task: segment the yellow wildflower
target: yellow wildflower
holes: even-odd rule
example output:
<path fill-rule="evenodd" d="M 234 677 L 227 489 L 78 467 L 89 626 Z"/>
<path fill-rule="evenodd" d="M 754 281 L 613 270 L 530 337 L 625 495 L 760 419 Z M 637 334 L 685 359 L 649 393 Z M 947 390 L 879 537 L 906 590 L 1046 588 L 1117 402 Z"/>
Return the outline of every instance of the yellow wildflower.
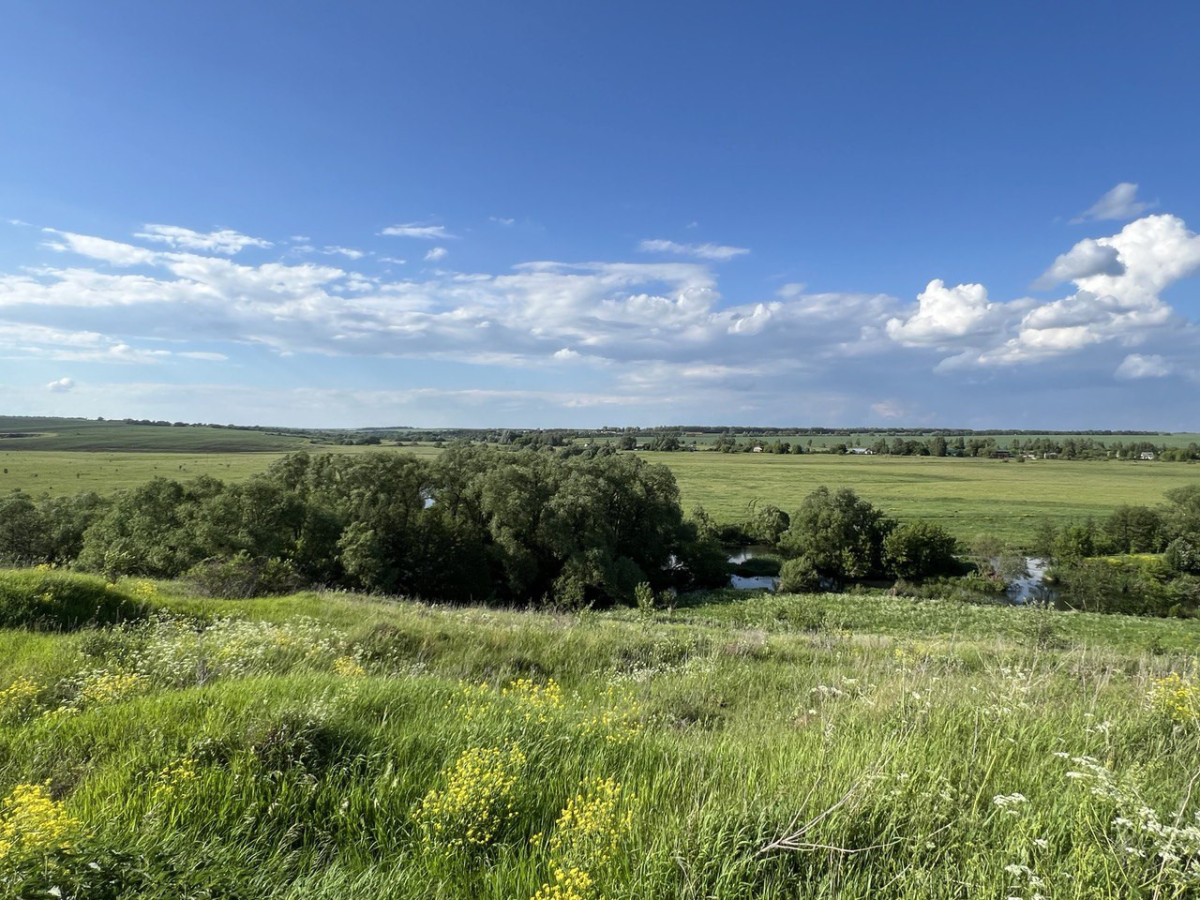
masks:
<path fill-rule="evenodd" d="M 18 678 L 7 688 L 0 692 L 0 723 L 8 722 L 21 721 L 33 713 L 37 706 L 37 696 L 41 689 L 40 685 L 35 681 L 27 677 L 23 676 Z"/>
<path fill-rule="evenodd" d="M 622 786 L 612 778 L 596 778 L 585 782 L 580 791 L 568 801 L 557 820 L 555 832 L 549 843 L 549 851 L 554 858 L 592 870 L 598 869 L 608 863 L 616 853 L 622 840 L 631 828 L 633 811 L 630 803 L 624 798 Z"/>
<path fill-rule="evenodd" d="M 366 672 L 363 666 L 351 656 L 340 656 L 334 660 L 333 666 L 335 673 L 341 676 L 352 678 L 357 678 L 365 676 Z"/>
<path fill-rule="evenodd" d="M 81 705 L 88 706 L 103 705 L 120 701 L 143 691 L 148 687 L 148 679 L 144 676 L 136 673 L 98 672 L 88 676 L 80 691 L 78 700 Z"/>
<path fill-rule="evenodd" d="M 1173 671 L 1168 675 L 1153 682 L 1148 694 L 1148 700 L 1151 708 L 1174 722 L 1183 723 L 1200 721 L 1200 685 L 1195 674 L 1188 678 Z"/>
<path fill-rule="evenodd" d="M 584 869 L 573 867 L 567 869 L 559 868 L 555 870 L 553 883 L 544 883 L 531 900 L 585 900 L 593 896 L 594 881 Z"/>
<path fill-rule="evenodd" d="M 492 842 L 501 826 L 515 817 L 516 786 L 527 759 L 515 743 L 507 752 L 494 748 L 470 748 L 460 755 L 452 768 L 442 772 L 446 787 L 429 791 L 413 815 L 422 830 L 422 842 L 427 845 L 440 845 L 456 848 L 487 845 Z"/>
<path fill-rule="evenodd" d="M 43 784 L 18 784 L 0 805 L 0 863 L 18 861 L 29 856 L 58 849 L 71 849 L 71 834 L 79 825 L 78 820 L 66 812 L 62 804 L 51 797 L 48 781 Z"/>

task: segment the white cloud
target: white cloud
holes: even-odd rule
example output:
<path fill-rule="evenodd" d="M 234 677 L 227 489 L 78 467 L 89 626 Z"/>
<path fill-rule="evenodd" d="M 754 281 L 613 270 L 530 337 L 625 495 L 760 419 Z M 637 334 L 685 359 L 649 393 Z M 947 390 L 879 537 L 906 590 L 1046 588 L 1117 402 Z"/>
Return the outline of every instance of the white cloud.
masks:
<path fill-rule="evenodd" d="M 931 281 L 910 305 L 884 294 L 810 293 L 798 282 L 744 301 L 722 298 L 715 265 L 698 259 L 631 262 L 529 262 L 499 273 L 426 270 L 420 277 L 397 274 L 370 278 L 330 264 L 242 263 L 214 254 L 154 250 L 88 236 L 51 232 L 65 252 L 111 264 L 144 264 L 146 272 L 110 272 L 92 262 L 0 276 L 0 358 L 145 364 L 220 362 L 233 344 L 275 354 L 441 361 L 507 370 L 556 368 L 565 388 L 553 400 L 555 410 L 614 405 L 679 412 L 679 418 L 734 415 L 739 419 L 862 422 L 880 417 L 919 421 L 926 408 L 921 395 L 907 395 L 903 385 L 927 377 L 931 366 L 961 373 L 944 391 L 992 377 L 988 370 L 1009 365 L 1006 384 L 1024 374 L 1014 365 L 1079 356 L 1092 375 L 1112 373 L 1115 359 L 1126 358 L 1113 385 L 1126 389 L 1160 368 L 1186 375 L 1200 339 L 1161 297 L 1166 287 L 1200 267 L 1200 240 L 1173 216 L 1150 216 L 1062 255 L 1051 269 L 1072 277 L 1074 292 L 1045 303 L 1025 297 L 998 303 L 982 285 Z M 537 417 L 537 397 L 529 392 L 501 401 Z M 575 401 L 565 385 L 576 374 L 595 383 Z M 478 394 L 461 393 L 453 400 L 458 414 L 467 415 Z M 420 408 L 442 414 L 432 394 L 423 394 Z M 33 383 L 44 397 L 49 371 Z M 1088 259 L 1118 260 L 1116 265 L 1087 265 Z M 92 383 L 71 394 L 76 403 Z"/>
<path fill-rule="evenodd" d="M 154 251 L 128 244 L 91 236 L 62 231 L 45 227 L 42 232 L 58 236 L 62 241 L 50 241 L 45 245 L 59 252 L 72 252 L 123 267 L 128 266 L 152 264 L 158 256 Z"/>
<path fill-rule="evenodd" d="M 1124 380 L 1130 380 L 1165 377 L 1173 373 L 1173 368 L 1161 355 L 1149 355 L 1131 354 L 1126 356 L 1114 373 L 1116 378 Z"/>
<path fill-rule="evenodd" d="M 442 259 L 448 255 L 448 250 L 444 247 L 439 246 L 430 249 L 424 256 L 424 261 L 437 261 Z"/>
<path fill-rule="evenodd" d="M 321 252 L 327 255 L 339 255 L 344 256 L 352 260 L 362 259 L 366 254 L 365 252 L 357 249 L 333 245 L 323 247 Z"/>
<path fill-rule="evenodd" d="M 407 260 L 388 256 L 381 256 L 383 257 L 378 257 L 379 261 L 385 263 L 399 265 L 403 265 L 407 264 Z"/>
<path fill-rule="evenodd" d="M 1073 225 L 1089 221 L 1118 220 L 1132 219 L 1157 205 L 1157 202 L 1144 202 L 1137 200 L 1137 183 L 1121 182 L 1104 195 L 1091 207 L 1071 221 Z"/>
<path fill-rule="evenodd" d="M 515 218 L 508 218 L 504 217 L 490 216 L 489 221 L 505 227 L 512 227 L 516 222 Z"/>
<path fill-rule="evenodd" d="M 1165 288 L 1200 269 L 1200 237 L 1188 230 L 1182 220 L 1170 215 L 1153 215 L 1131 222 L 1115 235 L 1081 243 L 1058 259 L 1047 274 L 1051 278 L 1073 273 L 1074 294 L 1045 303 L 1024 299 L 998 304 L 984 304 L 985 294 L 951 298 L 938 293 L 937 303 L 927 306 L 923 299 L 917 316 L 888 322 L 888 335 L 908 345 L 955 346 L 948 338 L 957 337 L 958 353 L 941 361 L 938 367 L 942 372 L 980 366 L 1007 366 L 1079 353 L 1089 347 L 1112 342 L 1129 347 L 1154 338 L 1163 339 L 1185 323 L 1161 297 Z"/>
<path fill-rule="evenodd" d="M 879 416 L 886 419 L 897 419 L 904 418 L 906 414 L 905 408 L 895 400 L 885 400 L 870 404 L 870 409 Z"/>
<path fill-rule="evenodd" d="M 996 326 L 998 306 L 989 302 L 986 288 L 979 284 L 961 284 L 949 289 L 941 279 L 933 279 L 918 297 L 918 309 L 906 319 L 895 317 L 886 322 L 886 332 L 892 339 L 908 346 L 943 345 L 954 340 L 992 331 Z"/>
<path fill-rule="evenodd" d="M 737 247 L 710 243 L 696 244 L 687 244 L 661 239 L 647 239 L 641 241 L 638 247 L 638 251 L 650 253 L 663 253 L 716 261 L 727 261 L 749 253 L 749 249 Z"/>
<path fill-rule="evenodd" d="M 449 234 L 444 226 L 436 225 L 422 225 L 415 223 L 409 223 L 385 227 L 380 233 L 382 235 L 434 240 L 454 239 L 455 235 Z"/>
<path fill-rule="evenodd" d="M 46 385 L 47 389 L 51 392 L 58 393 L 63 393 L 71 391 L 75 386 L 75 382 L 70 377 L 64 377 L 57 380 L 53 381 Z"/>
<path fill-rule="evenodd" d="M 1120 261 L 1117 249 L 1110 245 L 1105 245 L 1095 240 L 1086 239 L 1076 244 L 1071 250 L 1057 257 L 1053 264 L 1035 283 L 1034 287 L 1045 289 L 1051 288 L 1065 281 L 1070 281 L 1095 275 L 1119 275 L 1124 273 L 1124 264 Z"/>
<path fill-rule="evenodd" d="M 145 224 L 142 232 L 135 233 L 135 237 L 168 245 L 173 248 L 203 252 L 214 252 L 226 255 L 233 255 L 248 247 L 266 248 L 273 246 L 271 242 L 246 235 L 230 229 L 224 229 L 207 233 L 202 233 L 182 227 L 158 224 Z"/>

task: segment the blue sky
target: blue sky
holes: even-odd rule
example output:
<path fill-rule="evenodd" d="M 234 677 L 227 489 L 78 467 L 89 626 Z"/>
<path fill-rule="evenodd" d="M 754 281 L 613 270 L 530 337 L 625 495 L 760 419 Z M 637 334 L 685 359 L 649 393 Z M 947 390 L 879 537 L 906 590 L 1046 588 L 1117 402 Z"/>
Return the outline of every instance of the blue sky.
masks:
<path fill-rule="evenodd" d="M 1195 116 L 1200 6 L 1188 3 L 1109 4 L 301 3 L 15 3 L 0 13 L 0 412 L 292 425 L 586 426 L 665 423 L 1197 429 L 1200 320 L 1200 117 Z"/>

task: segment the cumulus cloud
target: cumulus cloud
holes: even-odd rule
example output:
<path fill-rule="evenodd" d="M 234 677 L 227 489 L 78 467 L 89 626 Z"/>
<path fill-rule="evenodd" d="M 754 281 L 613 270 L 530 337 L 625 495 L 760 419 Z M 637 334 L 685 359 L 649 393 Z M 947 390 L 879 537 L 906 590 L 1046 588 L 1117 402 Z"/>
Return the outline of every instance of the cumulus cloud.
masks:
<path fill-rule="evenodd" d="M 442 259 L 448 255 L 448 250 L 444 247 L 439 246 L 430 249 L 424 256 L 424 261 L 437 261 Z"/>
<path fill-rule="evenodd" d="M 725 245 L 719 245 L 711 243 L 694 244 L 680 243 L 674 241 L 661 239 L 647 239 L 641 241 L 638 246 L 639 251 L 649 253 L 660 253 L 684 256 L 715 261 L 727 261 L 749 253 L 749 249 Z"/>
<path fill-rule="evenodd" d="M 1096 240 L 1086 239 L 1078 243 L 1069 251 L 1059 256 L 1045 273 L 1034 283 L 1034 287 L 1040 289 L 1048 289 L 1064 282 L 1097 275 L 1120 275 L 1124 273 L 1124 265 L 1120 260 L 1116 247 L 1102 244 Z"/>
<path fill-rule="evenodd" d="M 63 393 L 71 391 L 75 386 L 75 382 L 70 377 L 64 377 L 51 382 L 46 387 L 50 392 L 59 393 Z"/>
<path fill-rule="evenodd" d="M 917 297 L 918 303 L 916 311 L 906 318 L 894 317 L 886 322 L 886 332 L 892 339 L 908 346 L 934 345 L 939 346 L 967 336 L 974 336 L 993 330 L 998 307 L 989 302 L 986 288 L 979 284 L 961 284 L 949 289 L 941 279 L 933 279 Z"/>
<path fill-rule="evenodd" d="M 1111 343 L 1130 346 L 1155 338 L 1163 339 L 1185 323 L 1161 295 L 1168 286 L 1200 269 L 1200 239 L 1175 215 L 1152 215 L 1131 222 L 1115 235 L 1081 243 L 1057 259 L 1044 278 L 1068 277 L 1076 292 L 1046 303 L 1023 298 L 1005 303 L 986 303 L 981 289 L 951 297 L 939 289 L 928 304 L 923 298 L 916 315 L 888 322 L 888 336 L 910 346 L 927 345 L 949 348 L 957 337 L 958 352 L 939 363 L 939 370 L 950 371 L 970 367 L 1006 366 L 1073 355 L 1093 346 Z"/>
<path fill-rule="evenodd" d="M 1138 184 L 1123 181 L 1107 192 L 1091 207 L 1072 220 L 1072 225 L 1090 221 L 1118 220 L 1133 219 L 1158 204 L 1154 202 L 1144 202 L 1137 199 Z"/>
<path fill-rule="evenodd" d="M 218 253 L 226 255 L 234 255 L 248 247 L 267 248 L 273 246 L 271 242 L 260 238 L 252 237 L 230 229 L 223 229 L 207 233 L 203 233 L 182 227 L 158 224 L 145 224 L 141 232 L 136 233 L 135 237 L 167 245 L 176 249 Z"/>
<path fill-rule="evenodd" d="M 1116 378 L 1124 380 L 1133 380 L 1149 378 L 1161 378 L 1172 374 L 1174 368 L 1160 355 L 1149 355 L 1131 354 L 1126 356 L 1114 373 Z"/>
<path fill-rule="evenodd" d="M 433 240 L 453 239 L 455 235 L 448 233 L 444 226 L 436 225 L 423 225 L 414 223 L 387 226 L 379 234 L 386 236 L 394 236 Z"/>
<path fill-rule="evenodd" d="M 910 304 L 885 294 L 811 292 L 797 282 L 749 299 L 722 297 L 715 262 L 702 257 L 624 262 L 527 262 L 499 272 L 454 272 L 428 268 L 422 275 L 366 277 L 344 267 L 310 262 L 246 264 L 219 254 L 144 247 L 91 236 L 49 231 L 61 253 L 78 256 L 71 263 L 0 276 L 0 358 L 168 365 L 223 360 L 232 345 L 280 354 L 444 361 L 494 369 L 554 368 L 563 378 L 578 371 L 595 382 L 588 404 L 661 410 L 702 417 L 713 414 L 765 421 L 785 415 L 812 421 L 860 422 L 875 418 L 920 419 L 923 402 L 901 388 L 936 369 L 963 373 L 951 386 L 989 377 L 988 370 L 1008 366 L 1006 384 L 1024 373 L 1018 365 L 1077 355 L 1092 361 L 1091 373 L 1113 373 L 1114 359 L 1126 358 L 1115 375 L 1126 385 L 1164 370 L 1184 374 L 1200 340 L 1161 296 L 1166 287 L 1200 268 L 1200 240 L 1175 216 L 1150 216 L 1128 224 L 1119 233 L 1079 244 L 1059 257 L 1049 271 L 1072 282 L 1072 292 L 1047 302 L 1026 298 L 998 301 L 981 285 L 931 281 Z M 534 416 L 536 397 L 511 401 Z M 144 266 L 136 272 L 106 270 L 105 265 Z M 564 388 L 555 408 L 573 408 Z M 454 400 L 461 412 L 472 402 L 465 393 Z M 445 247 L 425 245 L 439 259 Z M 98 389 L 90 383 L 71 396 Z"/>

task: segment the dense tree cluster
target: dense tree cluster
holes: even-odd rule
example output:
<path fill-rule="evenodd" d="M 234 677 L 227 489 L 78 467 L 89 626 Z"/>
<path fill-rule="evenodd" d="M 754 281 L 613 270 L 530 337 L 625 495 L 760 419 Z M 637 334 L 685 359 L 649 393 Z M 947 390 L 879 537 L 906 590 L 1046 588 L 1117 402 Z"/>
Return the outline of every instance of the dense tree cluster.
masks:
<path fill-rule="evenodd" d="M 712 548 L 682 518 L 675 479 L 668 469 L 625 454 L 579 454 L 455 447 L 433 462 L 387 451 L 363 455 L 293 453 L 281 459 L 263 475 L 232 486 L 206 476 L 184 484 L 161 477 L 106 501 L 92 495 L 37 502 L 17 492 L 0 503 L 0 559 L 12 563 L 56 562 L 111 575 L 179 576 L 204 563 L 200 571 L 228 580 L 232 570 L 220 561 L 241 560 L 256 576 L 277 580 L 283 571 L 306 583 L 340 586 L 454 602 L 560 603 L 573 605 L 632 601 L 637 584 L 646 582 L 655 590 L 712 581 Z"/>

